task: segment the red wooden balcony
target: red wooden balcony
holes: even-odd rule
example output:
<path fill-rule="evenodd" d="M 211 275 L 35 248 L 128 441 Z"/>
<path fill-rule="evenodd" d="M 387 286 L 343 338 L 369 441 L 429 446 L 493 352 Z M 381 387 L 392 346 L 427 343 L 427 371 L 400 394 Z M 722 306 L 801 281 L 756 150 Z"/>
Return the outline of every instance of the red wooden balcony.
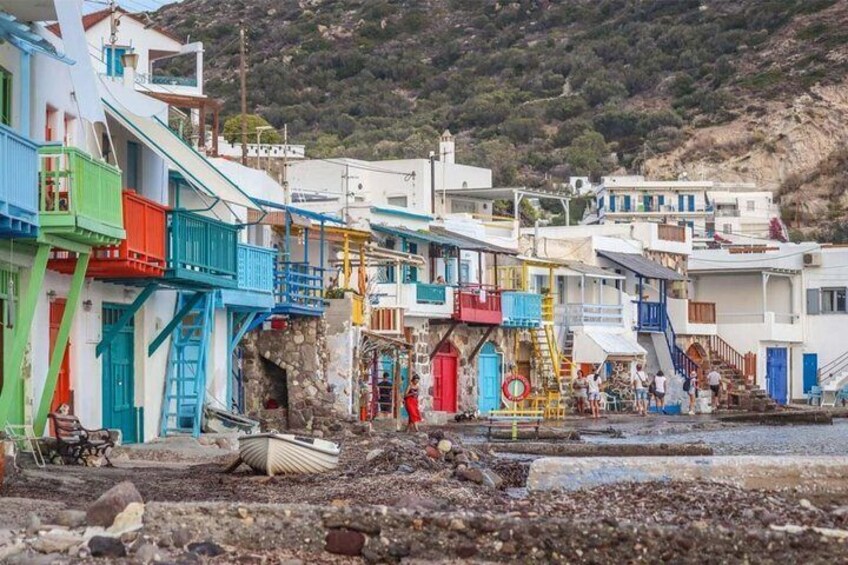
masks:
<path fill-rule="evenodd" d="M 501 291 L 495 288 L 476 285 L 462 286 L 454 292 L 454 312 L 453 319 L 464 323 L 500 325 L 503 319 L 501 301 Z"/>
<path fill-rule="evenodd" d="M 87 277 L 107 279 L 142 278 L 155 278 L 164 276 L 166 261 L 166 207 L 140 196 L 131 190 L 123 190 L 123 211 L 126 239 L 115 245 L 94 248 L 87 272 Z M 76 259 L 76 253 L 58 250 L 53 252 L 48 266 L 52 269 L 67 274 L 72 273 Z"/>

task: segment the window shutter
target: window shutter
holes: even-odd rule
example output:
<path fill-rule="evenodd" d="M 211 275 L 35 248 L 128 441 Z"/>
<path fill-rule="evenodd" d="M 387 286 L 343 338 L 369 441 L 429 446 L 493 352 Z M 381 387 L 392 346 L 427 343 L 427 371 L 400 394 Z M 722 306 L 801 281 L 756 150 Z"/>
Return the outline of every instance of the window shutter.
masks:
<path fill-rule="evenodd" d="M 820 289 L 815 288 L 813 289 L 807 289 L 806 293 L 807 311 L 807 315 L 816 315 L 820 313 Z"/>

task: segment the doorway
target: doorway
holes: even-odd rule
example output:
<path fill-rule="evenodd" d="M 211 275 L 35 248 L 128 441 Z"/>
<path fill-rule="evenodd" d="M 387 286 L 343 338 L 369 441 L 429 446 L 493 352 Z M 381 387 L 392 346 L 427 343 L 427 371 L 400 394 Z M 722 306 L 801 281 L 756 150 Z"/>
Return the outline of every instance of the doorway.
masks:
<path fill-rule="evenodd" d="M 806 394 L 810 393 L 812 387 L 818 385 L 818 355 L 815 353 L 805 353 L 803 356 L 803 392 Z"/>
<path fill-rule="evenodd" d="M 487 342 L 482 348 L 478 356 L 478 409 L 481 414 L 488 414 L 490 411 L 499 409 L 501 405 L 501 356 L 497 351 L 493 343 Z"/>
<path fill-rule="evenodd" d="M 432 369 L 434 382 L 433 393 L 433 410 L 453 413 L 457 411 L 457 402 L 458 384 L 457 380 L 458 354 L 456 349 L 450 344 L 446 343 L 440 349 L 432 361 Z"/>
<path fill-rule="evenodd" d="M 59 369 L 51 407 L 51 412 L 55 412 L 62 404 L 67 404 L 70 409 L 70 413 L 74 413 L 73 398 L 71 387 L 71 380 L 69 360 L 69 351 L 71 344 L 69 339 L 63 353 L 63 358 Z M 55 298 L 50 304 L 49 311 L 49 353 L 52 357 L 62 319 L 64 315 L 66 307 L 66 299 Z"/>
<path fill-rule="evenodd" d="M 123 443 L 134 443 L 138 441 L 137 433 L 136 412 L 134 405 L 134 321 L 131 317 L 129 322 L 121 328 L 104 353 L 102 364 L 102 389 L 103 427 L 110 429 L 121 430 Z M 116 304 L 103 304 L 103 335 L 109 334 L 128 306 Z"/>
<path fill-rule="evenodd" d="M 787 369 L 788 365 L 787 360 L 787 348 L 775 347 L 773 348 L 767 348 L 767 354 L 766 373 L 768 394 L 773 400 L 779 404 L 787 404 Z"/>

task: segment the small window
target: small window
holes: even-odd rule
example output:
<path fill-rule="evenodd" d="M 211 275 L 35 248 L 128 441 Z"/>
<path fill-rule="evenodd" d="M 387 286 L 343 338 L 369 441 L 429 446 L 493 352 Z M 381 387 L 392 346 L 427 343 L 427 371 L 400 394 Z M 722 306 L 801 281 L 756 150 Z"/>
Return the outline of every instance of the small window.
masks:
<path fill-rule="evenodd" d="M 723 224 L 723 233 L 727 234 L 731 234 L 733 233 L 733 229 L 732 224 Z"/>
<path fill-rule="evenodd" d="M 124 69 L 122 57 L 127 51 L 127 48 L 123 47 L 110 47 L 104 47 L 104 58 L 107 70 L 107 76 L 116 77 L 122 77 L 124 74 Z"/>
<path fill-rule="evenodd" d="M 846 313 L 846 288 L 839 288 L 837 289 L 822 289 L 821 294 L 821 309 L 822 313 Z"/>
<path fill-rule="evenodd" d="M 754 211 L 755 209 L 755 201 L 753 200 L 748 200 L 746 204 L 747 208 L 747 211 Z"/>
<path fill-rule="evenodd" d="M 406 196 L 398 196 L 394 197 L 389 197 L 386 202 L 390 205 L 404 208 L 408 207 L 408 200 Z"/>
<path fill-rule="evenodd" d="M 476 212 L 476 207 L 474 202 L 467 201 L 463 200 L 455 200 L 451 199 L 451 213 L 467 213 L 472 214 Z"/>
<path fill-rule="evenodd" d="M 12 100 L 12 74 L 2 67 L 0 67 L 0 124 L 11 126 Z"/>

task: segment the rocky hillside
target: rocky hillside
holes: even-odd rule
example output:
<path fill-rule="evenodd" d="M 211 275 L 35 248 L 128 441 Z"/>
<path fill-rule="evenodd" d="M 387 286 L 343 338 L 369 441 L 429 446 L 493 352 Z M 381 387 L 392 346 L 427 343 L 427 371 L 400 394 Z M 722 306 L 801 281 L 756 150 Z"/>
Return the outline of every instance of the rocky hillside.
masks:
<path fill-rule="evenodd" d="M 600 174 L 624 170 L 671 178 L 685 171 L 692 177 L 752 180 L 781 193 L 787 218 L 803 229 L 810 218 L 842 219 L 846 209 L 844 184 L 836 181 L 844 170 L 845 114 L 848 109 L 848 0 L 526 0 L 518 2 L 475 0 L 186 0 L 156 13 L 155 20 L 177 34 L 206 42 L 207 91 L 225 100 L 227 114 L 238 111 L 238 21 L 243 18 L 249 30 L 249 106 L 278 127 L 287 122 L 294 139 L 307 145 L 311 155 L 387 158 L 427 155 L 443 128 L 458 134 L 458 160 L 493 167 L 497 183 L 538 185 L 557 181 L 571 174 Z M 833 226 L 819 225 L 831 237 L 840 238 Z"/>

